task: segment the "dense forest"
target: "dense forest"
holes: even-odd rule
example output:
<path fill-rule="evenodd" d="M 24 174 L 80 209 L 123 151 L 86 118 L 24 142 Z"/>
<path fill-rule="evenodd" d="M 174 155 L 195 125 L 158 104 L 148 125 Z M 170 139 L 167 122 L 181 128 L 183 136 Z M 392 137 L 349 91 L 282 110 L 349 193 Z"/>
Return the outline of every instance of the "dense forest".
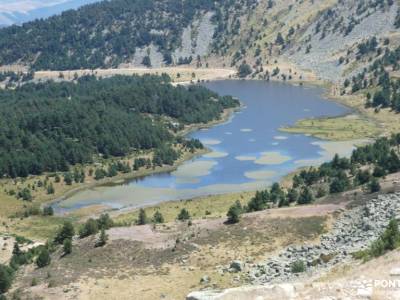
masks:
<path fill-rule="evenodd" d="M 97 79 L 93 76 L 80 77 L 76 82 L 49 82 L 36 84 L 28 83 L 14 90 L 8 89 L 0 91 L 0 172 L 1 176 L 22 177 L 32 174 L 40 174 L 45 171 L 67 171 L 70 165 L 91 162 L 96 154 L 104 157 L 123 156 L 135 150 L 158 148 L 163 151 L 166 143 L 176 140 L 169 129 L 176 122 L 166 120 L 162 116 L 171 118 L 180 124 L 199 123 L 207 122 L 219 117 L 224 108 L 237 106 L 238 102 L 230 97 L 221 97 L 201 86 L 173 87 L 168 76 L 149 76 L 118 76 L 106 79 Z M 163 152 L 157 151 L 158 162 L 162 162 L 169 150 Z"/>
<path fill-rule="evenodd" d="M 21 26 L 13 26 L 0 29 L 0 65 L 20 62 L 31 64 L 33 69 L 49 69 L 58 70 L 105 67 L 115 66 L 132 58 L 137 47 L 145 47 L 151 44 L 156 45 L 164 56 L 166 63 L 171 63 L 171 53 L 181 46 L 181 38 L 184 27 L 189 26 L 194 20 L 197 13 L 211 11 L 216 12 L 213 22 L 217 25 L 216 38 L 226 26 L 221 12 L 238 5 L 245 7 L 250 3 L 255 3 L 255 0 L 226 0 L 220 1 L 204 0 L 114 0 L 101 2 L 85 6 L 77 10 L 66 11 L 59 16 L 54 16 L 47 19 L 26 23 Z"/>

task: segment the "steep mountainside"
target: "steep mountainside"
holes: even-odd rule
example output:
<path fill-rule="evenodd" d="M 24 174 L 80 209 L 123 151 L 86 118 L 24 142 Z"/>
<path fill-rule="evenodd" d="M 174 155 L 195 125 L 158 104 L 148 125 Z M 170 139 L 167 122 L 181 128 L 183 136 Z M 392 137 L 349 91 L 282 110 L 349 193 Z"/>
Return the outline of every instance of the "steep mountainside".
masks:
<path fill-rule="evenodd" d="M 114 0 L 93 4 L 82 8 L 76 11 L 68 11 L 59 16 L 52 17 L 43 21 L 37 21 L 25 24 L 21 27 L 14 26 L 0 30 L 0 64 L 25 63 L 31 64 L 35 69 L 72 69 L 116 66 L 122 63 L 135 61 L 148 66 L 152 64 L 151 58 L 160 64 L 163 60 L 167 65 L 173 62 L 179 63 L 188 63 L 198 55 L 205 54 L 213 36 L 217 37 L 219 33 L 215 26 L 223 27 L 225 20 L 221 19 L 219 11 L 228 9 L 234 3 L 238 10 L 247 7 L 256 0 L 245 0 L 235 1 L 227 0 L 216 2 L 209 0 L 169 0 L 165 1 L 157 0 L 152 1 L 142 0 Z"/>
<path fill-rule="evenodd" d="M 27 23 L 20 27 L 14 26 L 0 30 L 0 65 L 18 64 L 31 66 L 35 70 L 44 69 L 61 70 L 87 68 L 114 67 L 125 65 L 158 67 L 168 65 L 191 64 L 201 66 L 210 61 L 213 66 L 239 67 L 244 61 L 252 67 L 253 76 L 267 78 L 273 75 L 261 67 L 282 58 L 304 69 L 313 71 L 321 79 L 335 81 L 358 74 L 365 66 L 372 63 L 376 57 L 360 60 L 357 47 L 373 36 L 380 45 L 390 36 L 390 48 L 394 49 L 400 42 L 398 27 L 400 18 L 398 2 L 393 0 L 365 0 L 361 1 L 325 0 L 300 1 L 296 0 L 225 0 L 216 2 L 209 0 L 182 1 L 174 0 L 161 1 L 127 0 L 114 0 L 97 3 L 44 20 Z"/>

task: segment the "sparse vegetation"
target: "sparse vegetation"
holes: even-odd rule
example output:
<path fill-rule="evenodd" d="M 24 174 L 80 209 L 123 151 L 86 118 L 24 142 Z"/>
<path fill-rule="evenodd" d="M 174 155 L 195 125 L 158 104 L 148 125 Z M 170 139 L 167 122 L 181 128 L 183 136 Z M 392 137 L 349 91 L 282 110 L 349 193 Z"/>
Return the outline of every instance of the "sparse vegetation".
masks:
<path fill-rule="evenodd" d="M 387 252 L 395 249 L 400 246 L 400 234 L 397 220 L 392 219 L 389 223 L 386 229 L 382 235 L 375 241 L 370 245 L 369 249 L 360 251 L 353 254 L 355 258 L 359 259 L 363 259 L 365 261 L 372 259 L 372 258 L 381 256 Z"/>

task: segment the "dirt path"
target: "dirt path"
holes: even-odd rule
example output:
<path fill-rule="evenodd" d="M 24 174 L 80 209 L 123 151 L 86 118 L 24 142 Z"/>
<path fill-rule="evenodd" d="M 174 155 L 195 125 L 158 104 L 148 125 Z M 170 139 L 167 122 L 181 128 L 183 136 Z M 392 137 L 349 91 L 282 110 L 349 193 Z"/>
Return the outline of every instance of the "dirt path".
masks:
<path fill-rule="evenodd" d="M 164 73 L 168 74 L 175 83 L 186 83 L 191 81 L 204 80 L 214 80 L 228 78 L 236 73 L 236 71 L 232 69 L 212 68 L 177 67 L 155 68 L 137 68 L 131 67 L 133 68 L 100 69 L 90 70 L 89 69 L 83 70 L 53 71 L 39 71 L 35 72 L 35 80 L 43 80 L 63 78 L 67 80 L 73 80 L 76 73 L 78 76 L 89 75 L 93 75 L 105 77 L 116 75 L 134 75 L 132 74 L 140 75 L 149 74 L 160 75 Z"/>

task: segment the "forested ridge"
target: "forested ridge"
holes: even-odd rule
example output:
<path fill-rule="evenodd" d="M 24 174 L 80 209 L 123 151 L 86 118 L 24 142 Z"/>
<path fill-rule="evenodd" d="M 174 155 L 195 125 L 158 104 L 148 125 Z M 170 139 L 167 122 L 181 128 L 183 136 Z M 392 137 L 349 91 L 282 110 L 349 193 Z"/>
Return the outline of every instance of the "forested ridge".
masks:
<path fill-rule="evenodd" d="M 222 11 L 237 5 L 245 7 L 250 3 L 254 4 L 255 0 L 242 0 L 238 1 L 230 0 L 215 1 L 211 0 L 114 0 L 101 2 L 85 6 L 77 10 L 71 10 L 50 18 L 26 23 L 21 26 L 13 26 L 0 29 L 0 66 L 15 63 L 29 64 L 34 70 L 43 69 L 63 70 L 72 69 L 107 67 L 117 66 L 132 59 L 136 49 L 152 44 L 158 47 L 168 65 L 171 61 L 171 53 L 181 46 L 182 31 L 193 22 L 197 14 L 208 12 L 216 13 L 212 21 L 218 26 L 215 36 L 227 27 Z"/>
<path fill-rule="evenodd" d="M 106 79 L 98 79 L 93 76 L 80 77 L 76 82 L 49 82 L 37 84 L 28 83 L 14 90 L 8 89 L 0 91 L 0 176 L 26 176 L 30 174 L 40 174 L 45 171 L 67 171 L 70 165 L 91 162 L 96 154 L 104 157 L 123 156 L 134 150 L 151 149 L 157 148 L 164 149 L 165 143 L 175 141 L 174 135 L 167 128 L 170 124 L 158 116 L 171 117 L 181 124 L 208 122 L 219 117 L 224 108 L 237 106 L 238 102 L 230 97 L 221 97 L 201 86 L 173 87 L 168 76 L 153 76 L 147 75 L 142 77 L 136 76 L 118 76 Z"/>

